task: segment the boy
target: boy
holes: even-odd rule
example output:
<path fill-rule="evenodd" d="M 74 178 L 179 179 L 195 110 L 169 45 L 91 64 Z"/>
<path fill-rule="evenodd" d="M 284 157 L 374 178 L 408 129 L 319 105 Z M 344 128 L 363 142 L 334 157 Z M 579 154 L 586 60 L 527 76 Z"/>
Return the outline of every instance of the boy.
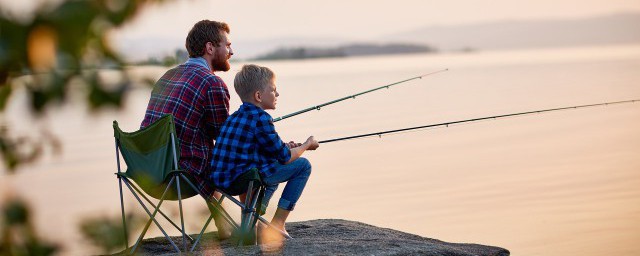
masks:
<path fill-rule="evenodd" d="M 221 130 L 213 150 L 211 178 L 216 186 L 227 189 L 237 177 L 253 168 L 257 168 L 263 180 L 267 187 L 262 204 L 267 205 L 279 183 L 287 182 L 271 224 L 286 232 L 285 222 L 289 214 L 294 208 L 305 186 L 311 171 L 311 166 L 308 160 L 300 157 L 305 150 L 315 150 L 320 146 L 312 135 L 302 144 L 292 142 L 286 143 L 282 141 L 276 132 L 271 116 L 265 110 L 275 109 L 279 94 L 276 90 L 275 79 L 275 74 L 268 68 L 255 65 L 245 65 L 240 72 L 235 75 L 234 87 L 243 103 L 237 111 L 228 117 Z"/>

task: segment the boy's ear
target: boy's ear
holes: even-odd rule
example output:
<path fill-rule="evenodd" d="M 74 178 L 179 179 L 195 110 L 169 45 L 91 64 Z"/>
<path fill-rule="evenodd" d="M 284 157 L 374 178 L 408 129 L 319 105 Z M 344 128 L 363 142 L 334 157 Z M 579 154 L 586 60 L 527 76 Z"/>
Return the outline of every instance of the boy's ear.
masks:
<path fill-rule="evenodd" d="M 261 94 L 259 90 L 257 91 L 255 91 L 253 95 L 255 101 L 259 103 L 261 102 Z"/>

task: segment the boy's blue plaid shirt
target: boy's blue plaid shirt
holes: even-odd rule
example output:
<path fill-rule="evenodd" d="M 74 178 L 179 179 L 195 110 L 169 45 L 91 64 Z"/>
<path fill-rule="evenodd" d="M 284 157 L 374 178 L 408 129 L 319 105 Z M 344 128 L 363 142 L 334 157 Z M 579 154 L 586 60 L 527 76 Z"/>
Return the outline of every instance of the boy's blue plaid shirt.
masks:
<path fill-rule="evenodd" d="M 257 168 L 263 177 L 267 177 L 273 174 L 276 170 L 274 166 L 278 162 L 282 164 L 286 163 L 291 157 L 289 149 L 279 136 L 275 130 L 272 118 L 269 114 L 260 108 L 250 103 L 243 103 L 237 111 L 228 117 L 224 124 L 216 141 L 212 155 L 211 167 L 212 172 L 210 177 L 216 186 L 225 189 L 229 187 L 232 181 L 245 172 L 253 168 Z"/>

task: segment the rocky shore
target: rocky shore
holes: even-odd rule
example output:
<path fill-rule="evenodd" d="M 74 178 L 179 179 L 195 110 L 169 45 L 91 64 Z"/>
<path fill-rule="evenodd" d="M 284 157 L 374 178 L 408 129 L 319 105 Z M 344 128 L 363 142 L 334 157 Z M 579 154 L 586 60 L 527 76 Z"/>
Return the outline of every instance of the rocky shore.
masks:
<path fill-rule="evenodd" d="M 202 244 L 193 255 L 432 255 L 455 256 L 506 256 L 511 253 L 506 249 L 493 246 L 474 244 L 450 243 L 385 228 L 381 228 L 358 222 L 334 219 L 321 219 L 299 222 L 287 223 L 287 228 L 293 239 L 285 241 L 281 244 L 270 244 L 258 246 L 249 246 L 237 247 L 228 240 L 218 241 L 216 232 L 207 233 Z M 144 255 L 172 255 L 176 253 L 168 242 L 163 236 L 144 240 L 137 253 Z M 175 243 L 181 245 L 181 237 L 173 237 Z"/>

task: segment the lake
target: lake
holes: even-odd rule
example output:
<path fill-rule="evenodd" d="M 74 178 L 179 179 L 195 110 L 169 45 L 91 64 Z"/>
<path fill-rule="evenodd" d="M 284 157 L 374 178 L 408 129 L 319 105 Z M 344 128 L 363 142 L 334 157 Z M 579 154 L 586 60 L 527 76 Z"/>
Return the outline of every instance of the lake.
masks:
<path fill-rule="evenodd" d="M 515 117 L 371 138 L 322 144 L 318 150 L 304 153 L 313 165 L 313 174 L 290 221 L 326 218 L 347 219 L 416 234 L 449 242 L 486 244 L 507 248 L 515 255 L 634 255 L 640 253 L 640 149 L 640 102 Z M 277 75 L 276 83 L 280 93 L 278 109 L 270 113 L 275 117 L 369 89 L 446 68 L 450 70 L 287 119 L 275 124 L 284 140 L 304 141 L 309 134 L 320 140 L 415 126 L 527 111 L 640 98 L 640 45 L 615 46 L 389 56 L 262 62 L 253 63 L 270 67 Z M 88 112 L 79 100 L 50 110 L 43 120 L 34 120 L 21 102 L 26 96 L 17 92 L 4 117 L 23 133 L 28 133 L 39 125 L 46 125 L 63 142 L 63 153 L 59 155 L 46 154 L 42 160 L 13 175 L 2 174 L 0 181 L 2 198 L 15 195 L 25 198 L 35 210 L 35 220 L 41 236 L 64 245 L 63 255 L 97 253 L 79 234 L 77 224 L 84 218 L 99 216 L 120 217 L 113 135 L 111 123 L 117 119 L 124 130 L 133 131 L 139 127 L 150 93 L 150 88 L 138 87 L 130 93 L 123 111 Z M 198 232 L 206 210 L 199 199 L 188 199 L 186 205 L 189 232 Z M 232 86 L 233 77 L 244 62 L 232 63 L 232 71 L 220 74 L 232 91 L 231 110 L 235 111 L 241 103 Z M 136 67 L 131 70 L 133 76 L 159 78 L 167 67 Z M 135 201 L 127 197 L 126 209 L 134 209 Z M 275 202 L 266 214 L 273 215 Z"/>

